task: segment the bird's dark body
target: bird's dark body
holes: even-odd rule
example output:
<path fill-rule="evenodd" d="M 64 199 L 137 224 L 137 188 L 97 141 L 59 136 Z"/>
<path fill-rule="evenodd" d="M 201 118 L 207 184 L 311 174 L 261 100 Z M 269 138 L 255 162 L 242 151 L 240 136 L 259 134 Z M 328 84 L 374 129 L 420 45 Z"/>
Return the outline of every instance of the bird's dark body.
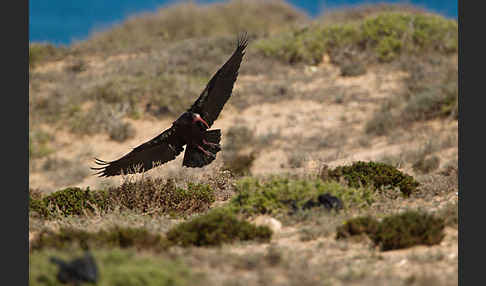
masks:
<path fill-rule="evenodd" d="M 163 164 L 174 159 L 186 148 L 182 165 L 188 167 L 202 167 L 211 163 L 221 149 L 220 145 L 221 133 L 219 129 L 208 130 L 217 118 L 224 105 L 230 97 L 247 44 L 246 34 L 239 37 L 236 49 L 230 58 L 213 76 L 199 97 L 188 110 L 181 115 L 177 120 L 173 122 L 172 126 L 154 138 L 138 146 L 124 156 L 117 160 L 109 162 L 98 159 L 94 162 L 101 166 L 93 169 L 98 170 L 98 174 L 105 177 L 146 171 L 156 166 L 156 163 Z"/>
<path fill-rule="evenodd" d="M 174 129 L 179 135 L 185 144 L 191 144 L 195 145 L 202 144 L 205 131 L 204 127 L 200 124 L 194 124 L 192 121 L 192 114 L 188 112 L 184 112 L 173 124 Z"/>

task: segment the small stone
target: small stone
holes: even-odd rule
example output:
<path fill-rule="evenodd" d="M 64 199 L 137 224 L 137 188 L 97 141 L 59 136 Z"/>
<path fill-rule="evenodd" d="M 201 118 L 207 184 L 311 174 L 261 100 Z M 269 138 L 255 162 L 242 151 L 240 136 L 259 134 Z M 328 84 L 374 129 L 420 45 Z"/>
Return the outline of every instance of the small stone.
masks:
<path fill-rule="evenodd" d="M 254 224 L 258 226 L 267 226 L 275 233 L 281 232 L 280 231 L 282 226 L 281 222 L 274 218 L 267 216 L 257 216 L 253 221 Z"/>

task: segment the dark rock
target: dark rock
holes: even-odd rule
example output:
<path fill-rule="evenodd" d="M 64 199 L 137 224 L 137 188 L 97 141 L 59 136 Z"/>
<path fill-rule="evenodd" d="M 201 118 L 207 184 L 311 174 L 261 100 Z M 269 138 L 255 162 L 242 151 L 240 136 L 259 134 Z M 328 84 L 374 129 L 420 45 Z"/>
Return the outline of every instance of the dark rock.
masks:
<path fill-rule="evenodd" d="M 327 193 L 325 194 L 318 195 L 317 202 L 312 199 L 308 201 L 303 205 L 303 209 L 310 209 L 310 208 L 322 206 L 328 210 L 335 209 L 335 210 L 339 210 L 343 208 L 343 204 L 342 201 L 338 198 Z"/>
<path fill-rule="evenodd" d="M 61 284 L 73 283 L 74 285 L 78 285 L 85 282 L 92 283 L 96 283 L 98 280 L 98 269 L 95 261 L 93 256 L 87 251 L 83 257 L 74 259 L 70 262 L 67 262 L 55 257 L 51 257 L 50 260 L 53 263 L 59 265 L 59 271 L 57 275 L 57 279 Z"/>

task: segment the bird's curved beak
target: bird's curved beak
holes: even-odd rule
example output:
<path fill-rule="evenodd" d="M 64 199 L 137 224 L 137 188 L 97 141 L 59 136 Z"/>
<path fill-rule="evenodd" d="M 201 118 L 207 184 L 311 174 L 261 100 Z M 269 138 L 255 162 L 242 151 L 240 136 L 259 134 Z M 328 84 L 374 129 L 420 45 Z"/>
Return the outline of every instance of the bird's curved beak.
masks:
<path fill-rule="evenodd" d="M 196 116 L 193 121 L 193 122 L 197 122 L 198 121 L 205 125 L 207 129 L 209 129 L 209 125 L 207 123 L 204 119 L 201 118 L 203 117 L 197 116 Z"/>

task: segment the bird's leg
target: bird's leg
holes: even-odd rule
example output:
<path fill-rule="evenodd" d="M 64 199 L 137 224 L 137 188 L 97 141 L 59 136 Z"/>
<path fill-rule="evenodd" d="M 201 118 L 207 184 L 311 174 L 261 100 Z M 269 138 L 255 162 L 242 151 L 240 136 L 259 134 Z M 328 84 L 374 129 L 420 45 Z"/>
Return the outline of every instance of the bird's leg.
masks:
<path fill-rule="evenodd" d="M 203 144 L 206 145 L 210 146 L 214 148 L 216 148 L 220 147 L 220 145 L 216 143 L 212 143 L 207 141 L 204 139 L 202 139 Z"/>
<path fill-rule="evenodd" d="M 215 155 L 210 152 L 209 152 L 204 149 L 199 145 L 197 145 L 197 148 L 200 150 L 206 155 L 210 157 L 215 157 Z"/>

